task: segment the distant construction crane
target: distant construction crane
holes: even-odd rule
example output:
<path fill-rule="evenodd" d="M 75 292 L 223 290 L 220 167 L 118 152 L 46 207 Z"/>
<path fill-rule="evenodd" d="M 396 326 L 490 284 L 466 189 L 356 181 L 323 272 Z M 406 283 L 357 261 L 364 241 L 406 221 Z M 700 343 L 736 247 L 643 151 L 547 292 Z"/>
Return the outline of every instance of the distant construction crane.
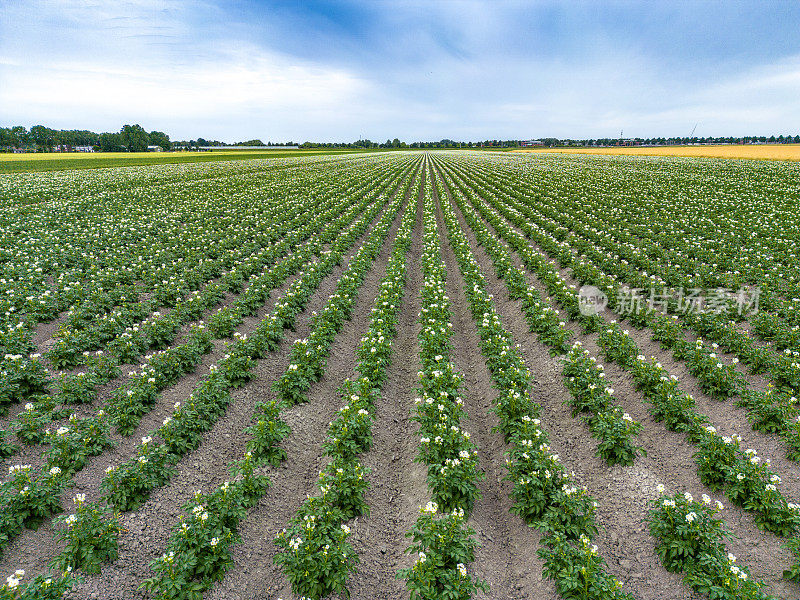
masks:
<path fill-rule="evenodd" d="M 696 123 L 689 137 L 690 141 L 693 138 L 695 131 L 699 123 Z"/>

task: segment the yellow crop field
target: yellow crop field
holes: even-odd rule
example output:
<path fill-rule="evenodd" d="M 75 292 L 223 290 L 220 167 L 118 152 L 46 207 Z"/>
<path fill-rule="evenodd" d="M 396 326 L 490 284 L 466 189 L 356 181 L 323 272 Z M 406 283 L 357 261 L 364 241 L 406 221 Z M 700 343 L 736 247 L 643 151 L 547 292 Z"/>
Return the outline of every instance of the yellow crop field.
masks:
<path fill-rule="evenodd" d="M 582 148 L 535 148 L 515 150 L 512 152 L 601 154 L 610 155 L 675 156 L 767 160 L 781 160 L 800 161 L 800 144 L 783 144 L 781 145 L 734 145 L 698 146 L 642 147 Z"/>
<path fill-rule="evenodd" d="M 191 152 L 169 153 L 147 152 L 106 152 L 102 153 L 86 152 L 46 152 L 44 153 L 0 153 L 0 162 L 9 161 L 29 160 L 33 161 L 46 160 L 59 160 L 68 159 L 72 160 L 81 159 L 95 159 L 99 157 L 106 158 L 126 159 L 149 158 L 156 158 L 162 156 L 180 156 L 184 157 L 199 156 L 207 156 L 209 152 Z M 221 154 L 236 154 L 238 151 L 217 151 L 212 154 L 218 155 Z M 237 153 L 243 153 L 241 150 Z"/>

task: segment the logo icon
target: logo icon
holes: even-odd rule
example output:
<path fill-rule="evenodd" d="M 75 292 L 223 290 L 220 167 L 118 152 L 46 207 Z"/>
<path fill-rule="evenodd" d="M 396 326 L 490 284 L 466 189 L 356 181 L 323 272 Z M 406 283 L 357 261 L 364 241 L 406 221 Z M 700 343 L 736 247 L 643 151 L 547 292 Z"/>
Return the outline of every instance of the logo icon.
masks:
<path fill-rule="evenodd" d="M 579 310 L 582 315 L 587 316 L 596 315 L 606 307 L 608 303 L 608 298 L 606 294 L 597 287 L 589 285 L 581 287 L 578 294 L 579 304 Z"/>

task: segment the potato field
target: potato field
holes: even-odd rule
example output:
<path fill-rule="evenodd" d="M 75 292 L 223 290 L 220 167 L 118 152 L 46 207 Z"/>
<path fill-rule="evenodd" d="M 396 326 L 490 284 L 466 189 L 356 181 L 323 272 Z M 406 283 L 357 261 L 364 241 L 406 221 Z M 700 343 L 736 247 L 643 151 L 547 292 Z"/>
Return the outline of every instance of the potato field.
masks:
<path fill-rule="evenodd" d="M 0 599 L 226 600 L 346 598 L 366 600 L 735 599 L 800 598 L 800 172 L 797 163 L 694 158 L 440 151 L 326 155 L 0 175 Z"/>

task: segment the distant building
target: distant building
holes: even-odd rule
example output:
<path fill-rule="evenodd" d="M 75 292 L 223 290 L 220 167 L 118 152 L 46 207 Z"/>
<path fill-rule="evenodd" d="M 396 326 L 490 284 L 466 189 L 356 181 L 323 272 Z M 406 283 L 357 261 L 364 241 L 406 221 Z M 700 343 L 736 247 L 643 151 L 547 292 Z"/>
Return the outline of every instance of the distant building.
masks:
<path fill-rule="evenodd" d="M 72 151 L 79 152 L 94 152 L 94 148 L 91 146 L 75 146 Z"/>
<path fill-rule="evenodd" d="M 544 142 L 541 140 L 525 140 L 521 141 L 521 146 L 524 147 L 529 147 L 544 146 Z"/>
<path fill-rule="evenodd" d="M 147 151 L 150 152 L 162 152 L 163 150 L 160 146 L 156 145 L 148 145 L 147 147 Z"/>

